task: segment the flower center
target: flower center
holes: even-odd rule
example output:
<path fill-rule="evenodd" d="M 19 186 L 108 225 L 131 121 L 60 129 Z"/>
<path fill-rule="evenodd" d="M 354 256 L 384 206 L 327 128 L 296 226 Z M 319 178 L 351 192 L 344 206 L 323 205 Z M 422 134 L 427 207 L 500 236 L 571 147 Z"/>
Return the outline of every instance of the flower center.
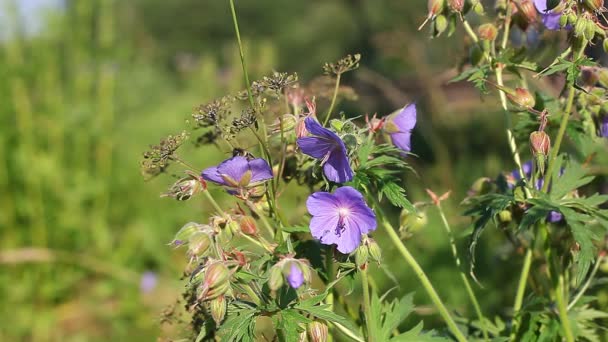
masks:
<path fill-rule="evenodd" d="M 350 214 L 350 210 L 348 208 L 342 207 L 338 210 L 340 216 L 343 218 L 349 215 Z"/>
<path fill-rule="evenodd" d="M 341 234 L 345 229 L 345 218 L 349 216 L 350 212 L 349 208 L 344 207 L 340 207 L 338 210 L 339 218 L 338 223 L 336 229 L 336 235 L 341 236 Z"/>

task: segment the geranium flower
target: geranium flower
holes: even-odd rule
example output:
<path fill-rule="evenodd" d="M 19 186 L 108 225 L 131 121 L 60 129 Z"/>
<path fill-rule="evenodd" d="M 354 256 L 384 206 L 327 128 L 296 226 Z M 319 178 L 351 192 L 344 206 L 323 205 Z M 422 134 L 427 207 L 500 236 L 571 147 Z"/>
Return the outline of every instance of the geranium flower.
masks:
<path fill-rule="evenodd" d="M 338 188 L 333 194 L 326 192 L 316 192 L 309 196 L 306 203 L 308 211 L 312 216 L 310 223 L 310 230 L 313 237 L 317 239 L 323 244 L 329 245 L 333 244 L 337 245 L 337 249 L 342 253 L 347 254 L 353 251 L 360 245 L 362 234 L 366 234 L 376 229 L 376 217 L 374 213 L 366 204 L 361 193 L 349 186 Z"/>
<path fill-rule="evenodd" d="M 346 147 L 340 137 L 332 131 L 321 126 L 316 120 L 308 116 L 305 120 L 305 126 L 307 130 L 312 136 L 298 138 L 297 143 L 302 152 L 316 159 L 320 159 L 323 166 L 324 173 L 328 180 L 338 183 L 343 183 L 352 180 L 353 174 L 347 155 Z"/>
<path fill-rule="evenodd" d="M 410 104 L 405 107 L 398 113 L 390 117 L 387 121 L 384 126 L 385 131 L 390 135 L 392 143 L 397 147 L 406 152 L 411 152 L 411 133 L 416 124 L 416 120 L 417 112 L 415 104 Z"/>
<path fill-rule="evenodd" d="M 265 160 L 261 158 L 257 158 L 253 159 L 242 156 L 236 156 L 222 162 L 216 167 L 212 167 L 205 169 L 202 173 L 202 177 L 208 181 L 231 188 L 237 188 L 242 189 L 259 185 L 265 181 L 271 179 L 273 175 L 271 168 Z"/>
<path fill-rule="evenodd" d="M 558 30 L 561 28 L 560 23 L 559 24 L 562 13 L 559 5 L 551 9 L 548 9 L 548 3 L 547 5 L 548 0 L 534 0 L 535 7 L 541 15 L 543 24 L 547 29 L 552 30 Z"/>
<path fill-rule="evenodd" d="M 286 276 L 287 281 L 292 288 L 295 289 L 299 288 L 304 282 L 305 281 L 304 276 L 301 269 L 295 264 L 297 263 L 291 263 L 291 264 L 287 278 Z"/>
<path fill-rule="evenodd" d="M 601 119 L 599 127 L 599 133 L 600 137 L 608 138 L 608 115 L 606 115 Z"/>

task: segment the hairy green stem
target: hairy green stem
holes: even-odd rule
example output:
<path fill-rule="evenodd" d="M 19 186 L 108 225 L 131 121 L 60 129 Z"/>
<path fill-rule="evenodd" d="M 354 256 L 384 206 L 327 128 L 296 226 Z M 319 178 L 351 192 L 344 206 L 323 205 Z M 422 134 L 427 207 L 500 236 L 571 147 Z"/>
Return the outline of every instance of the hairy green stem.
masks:
<path fill-rule="evenodd" d="M 568 316 L 567 311 L 567 298 L 565 298 L 566 293 L 567 289 L 565 283 L 563 274 L 559 274 L 558 281 L 556 292 L 556 299 L 558 308 L 558 312 L 560 319 L 562 328 L 567 342 L 573 342 L 575 341 L 573 333 Z"/>
<path fill-rule="evenodd" d="M 242 40 L 241 42 L 239 27 L 234 4 L 234 0 L 230 0 L 230 5 L 233 22 L 236 36 L 239 49 L 241 63 L 243 71 L 243 75 L 246 86 L 246 89 L 248 96 L 249 101 L 252 108 L 255 109 L 255 105 L 251 91 L 250 87 L 250 83 L 247 70 L 243 47 L 242 46 Z"/>
<path fill-rule="evenodd" d="M 337 97 L 339 91 L 339 87 L 341 79 L 341 74 L 337 74 L 335 86 L 331 102 L 328 111 L 324 120 L 323 126 L 326 126 L 332 113 Z"/>
<path fill-rule="evenodd" d="M 481 308 L 474 292 L 466 275 L 462 270 L 461 265 L 461 261 L 459 257 L 453 233 L 442 208 L 440 203 L 437 203 L 437 207 L 444 226 L 448 235 L 449 241 L 451 246 L 451 250 L 457 267 L 466 289 L 469 297 L 479 319 L 481 324 L 483 336 L 486 341 L 489 341 L 489 338 L 486 325 L 486 321 L 485 317 L 482 312 Z"/>
<path fill-rule="evenodd" d="M 367 272 L 367 269 L 362 269 L 360 273 L 361 277 L 363 293 L 363 308 L 365 319 L 365 323 L 367 331 L 367 342 L 374 342 L 375 340 L 372 327 L 370 323 L 372 319 L 371 314 L 370 302 L 369 283 Z"/>
<path fill-rule="evenodd" d="M 459 342 L 467 341 L 466 338 L 458 328 L 456 324 L 425 273 L 398 236 L 391 224 L 389 223 L 383 217 L 382 223 L 394 245 L 407 263 L 411 267 L 418 278 L 437 309 L 438 309 L 439 313 L 446 323 L 450 331 Z"/>
<path fill-rule="evenodd" d="M 531 247 L 526 250 L 520 278 L 518 284 L 515 298 L 515 302 L 513 308 L 513 325 L 510 336 L 510 341 L 515 341 L 515 340 L 519 326 L 519 312 L 522 306 L 528 277 L 531 265 L 533 252 L 532 247 Z"/>
<path fill-rule="evenodd" d="M 568 97 L 558 132 L 557 136 L 551 150 L 548 167 L 542 189 L 543 192 L 548 192 L 549 186 L 561 145 L 568 123 L 574 104 L 574 99 L 576 91 L 575 84 L 570 84 Z M 574 61 L 578 59 L 582 56 L 587 45 L 587 41 L 584 41 L 574 57 Z"/>

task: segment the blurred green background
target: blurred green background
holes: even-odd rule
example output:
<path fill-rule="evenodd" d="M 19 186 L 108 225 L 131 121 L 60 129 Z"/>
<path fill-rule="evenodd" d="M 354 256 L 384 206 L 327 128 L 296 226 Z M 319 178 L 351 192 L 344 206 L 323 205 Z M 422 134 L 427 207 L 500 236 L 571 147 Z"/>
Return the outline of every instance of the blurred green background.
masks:
<path fill-rule="evenodd" d="M 183 285 L 179 280 L 185 261 L 184 253 L 166 246 L 176 231 L 187 221 L 204 221 L 210 212 L 204 201 L 178 202 L 158 197 L 174 180 L 164 176 L 145 183 L 138 168 L 142 152 L 165 135 L 181 132 L 196 105 L 242 88 L 242 77 L 227 0 L 1 0 L 0 17 L 0 262 L 0 341 L 68 341 L 149 340 L 174 334 L 175 326 L 160 324 L 161 313 L 178 298 Z M 461 38 L 429 40 L 427 32 L 415 30 L 426 15 L 426 1 L 384 0 L 283 1 L 269 0 L 247 1 L 236 1 L 252 80 L 274 70 L 298 73 L 303 83 L 322 73 L 321 66 L 348 53 L 362 53 L 362 68 L 346 76 L 345 84 L 357 90 L 360 102 L 343 102 L 340 108 L 354 115 L 369 113 L 387 114 L 413 100 L 419 104 L 419 116 L 413 144 L 417 157 L 409 160 L 418 173 L 404 176 L 411 201 L 426 201 L 425 187 L 440 193 L 453 190 L 446 209 L 455 228 L 461 233 L 469 224 L 458 204 L 474 179 L 513 168 L 504 136 L 502 115 L 494 94 L 483 98 L 469 84 L 446 84 L 457 72 L 456 67 L 467 53 Z M 486 314 L 505 314 L 500 308 L 511 305 L 520 261 L 512 255 L 500 232 L 489 228 L 478 250 L 478 276 L 486 290 L 477 288 Z M 448 305 L 464 315 L 473 315 L 461 287 L 454 283 L 458 276 L 448 249 L 448 242 L 434 210 L 428 211 L 429 223 L 408 242 Z M 386 268 L 396 276 L 400 294 L 417 290 L 418 315 L 430 326 L 440 325 L 414 275 L 391 261 L 392 248 L 385 243 Z M 195 149 L 189 145 L 182 154 L 202 169 L 225 157 L 225 152 Z M 383 291 L 396 285 L 385 272 L 372 267 L 375 280 Z M 459 240 L 464 254 L 466 240 Z M 545 83 L 548 91 L 557 92 Z"/>

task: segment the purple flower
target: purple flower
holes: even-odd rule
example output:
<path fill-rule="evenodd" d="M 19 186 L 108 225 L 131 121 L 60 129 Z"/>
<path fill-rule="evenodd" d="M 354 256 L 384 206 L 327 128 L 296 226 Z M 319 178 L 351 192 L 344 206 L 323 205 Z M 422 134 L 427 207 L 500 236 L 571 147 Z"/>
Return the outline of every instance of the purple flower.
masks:
<path fill-rule="evenodd" d="M 295 289 L 299 288 L 304 282 L 304 276 L 301 270 L 296 264 L 297 263 L 291 263 L 289 273 L 286 278 L 290 286 Z"/>
<path fill-rule="evenodd" d="M 336 244 L 339 252 L 346 254 L 350 253 L 358 247 L 361 241 L 361 235 L 366 234 L 376 229 L 376 217 L 374 213 L 366 204 L 361 193 L 349 186 L 338 188 L 333 194 L 326 192 L 316 192 L 309 196 L 306 203 L 308 211 L 312 216 L 310 223 L 310 228 L 312 236 L 317 239 L 323 244 L 329 245 Z"/>
<path fill-rule="evenodd" d="M 266 160 L 259 158 L 251 159 L 241 156 L 236 156 L 222 162 L 216 167 L 211 167 L 206 169 L 202 172 L 202 176 L 205 180 L 209 181 L 232 188 L 243 188 L 255 186 L 273 177 L 272 171 Z"/>
<path fill-rule="evenodd" d="M 385 130 L 390 136 L 393 144 L 397 147 L 406 152 L 411 152 L 411 133 L 416 124 L 416 117 L 417 113 L 415 104 L 411 104 L 406 106 L 398 113 L 389 118 L 385 126 Z"/>
<path fill-rule="evenodd" d="M 561 27 L 559 22 L 562 14 L 560 9 L 555 8 L 549 9 L 547 4 L 548 0 L 534 0 L 535 7 L 541 15 L 543 23 L 546 28 L 550 30 L 559 30 Z"/>
<path fill-rule="evenodd" d="M 563 219 L 563 215 L 560 212 L 556 211 L 550 211 L 550 212 L 547 216 L 546 221 L 552 223 L 556 223 L 562 220 Z"/>
<path fill-rule="evenodd" d="M 154 290 L 157 284 L 158 280 L 158 278 L 155 272 L 149 271 L 147 271 L 142 274 L 140 281 L 140 291 L 143 293 L 149 293 Z"/>
<path fill-rule="evenodd" d="M 317 159 L 321 159 L 324 173 L 328 180 L 338 183 L 343 183 L 352 180 L 353 174 L 347 155 L 346 147 L 341 139 L 332 131 L 323 127 L 313 118 L 309 117 L 305 119 L 305 127 L 313 136 L 297 138 L 297 144 L 303 153 Z"/>
<path fill-rule="evenodd" d="M 601 120 L 599 126 L 599 133 L 600 137 L 608 138 L 608 115 L 605 115 Z"/>

